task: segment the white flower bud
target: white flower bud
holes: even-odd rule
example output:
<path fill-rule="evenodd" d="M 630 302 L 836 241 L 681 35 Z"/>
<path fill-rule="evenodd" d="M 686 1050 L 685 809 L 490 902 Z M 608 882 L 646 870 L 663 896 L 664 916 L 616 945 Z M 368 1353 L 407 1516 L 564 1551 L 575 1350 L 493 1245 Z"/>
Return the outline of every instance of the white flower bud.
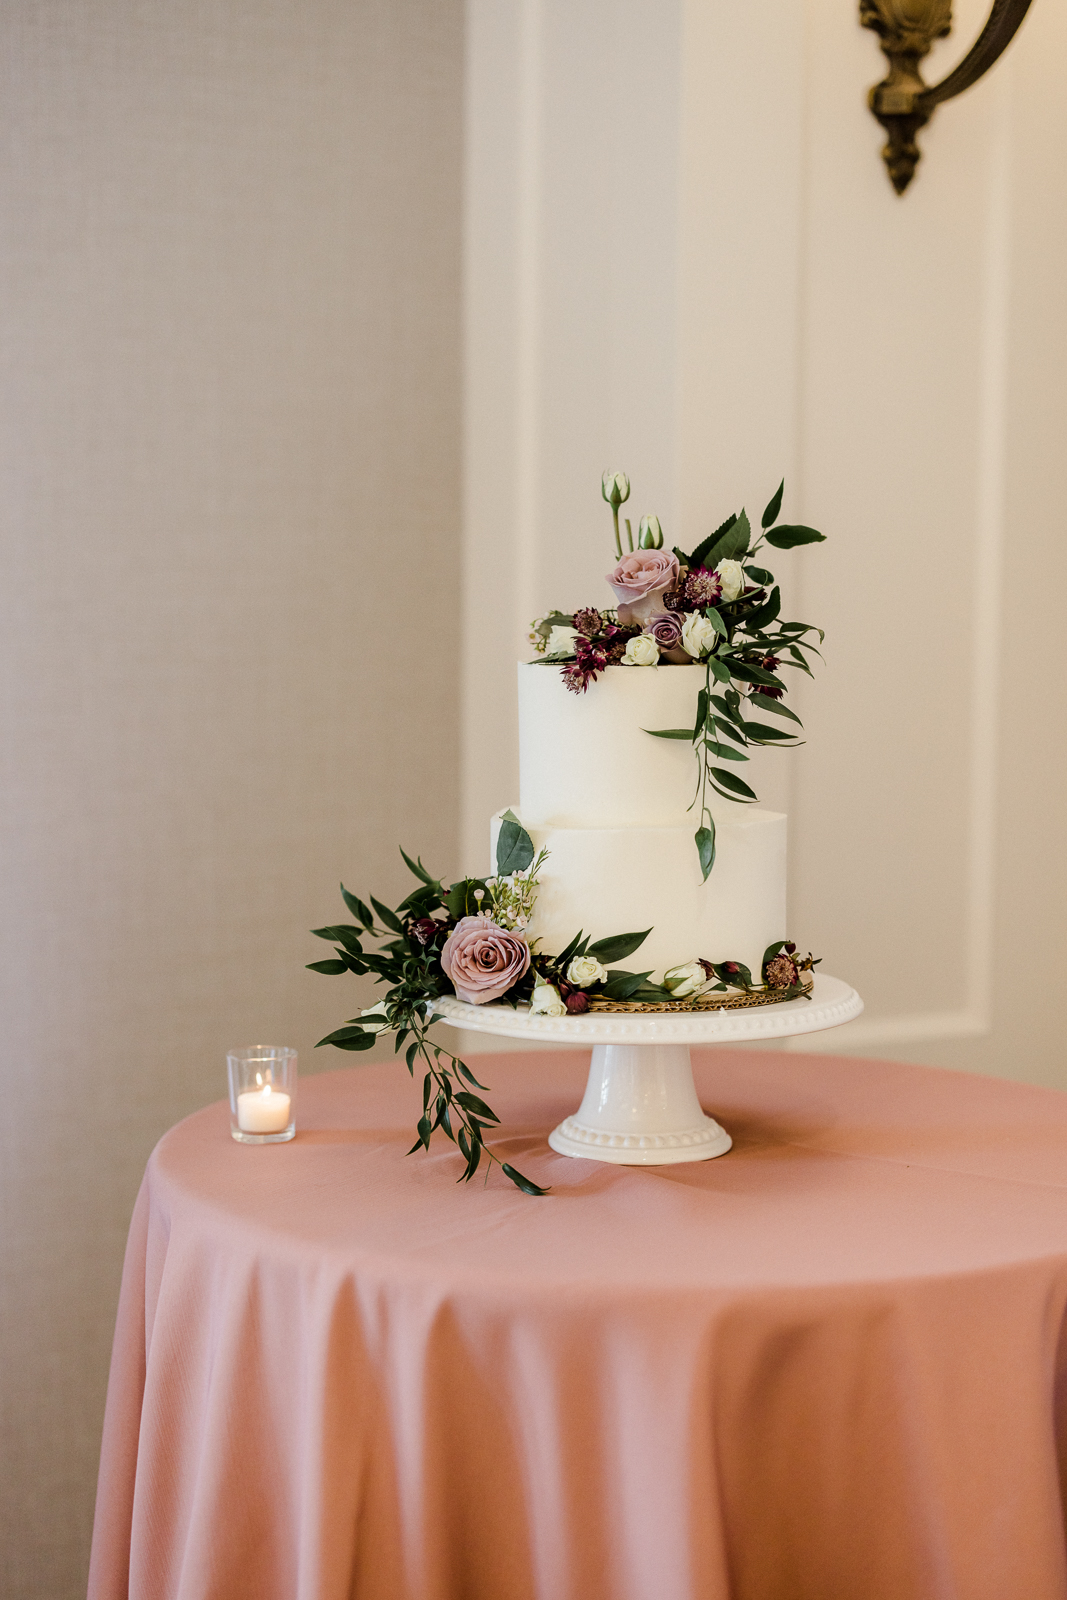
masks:
<path fill-rule="evenodd" d="M 537 983 L 534 989 L 530 1007 L 531 1014 L 537 1014 L 549 1016 L 561 1016 L 566 1014 L 566 1008 L 557 988 L 551 984 Z"/>
<path fill-rule="evenodd" d="M 602 477 L 602 494 L 605 501 L 615 509 L 629 498 L 630 486 L 628 478 L 624 472 L 605 472 Z"/>
<path fill-rule="evenodd" d="M 712 649 L 718 636 L 714 625 L 699 612 L 692 612 L 687 617 L 682 629 L 682 645 L 686 652 L 696 659 L 700 659 Z"/>
<path fill-rule="evenodd" d="M 620 664 L 634 666 L 657 666 L 659 659 L 659 649 L 653 637 L 648 634 L 640 634 L 629 639 Z"/>
<path fill-rule="evenodd" d="M 679 999 L 702 993 L 711 986 L 712 980 L 708 979 L 703 967 L 699 961 L 693 961 L 673 968 L 664 973 L 663 985 L 672 993 L 674 998 Z"/>
<path fill-rule="evenodd" d="M 575 655 L 575 641 L 578 636 L 577 630 L 569 626 L 557 626 L 551 627 L 545 646 L 544 654 L 549 659 Z"/>
<path fill-rule="evenodd" d="M 568 967 L 566 976 L 569 983 L 582 990 L 596 983 L 604 981 L 607 976 L 607 969 L 594 957 L 588 955 L 572 959 Z"/>
<path fill-rule="evenodd" d="M 719 563 L 715 570 L 720 577 L 722 600 L 727 603 L 733 602 L 739 597 L 745 586 L 745 579 L 742 564 L 735 560 L 726 559 Z"/>
<path fill-rule="evenodd" d="M 639 526 L 639 536 L 638 540 L 639 548 L 646 549 L 658 549 L 663 547 L 664 539 L 660 522 L 657 516 L 642 516 Z"/>

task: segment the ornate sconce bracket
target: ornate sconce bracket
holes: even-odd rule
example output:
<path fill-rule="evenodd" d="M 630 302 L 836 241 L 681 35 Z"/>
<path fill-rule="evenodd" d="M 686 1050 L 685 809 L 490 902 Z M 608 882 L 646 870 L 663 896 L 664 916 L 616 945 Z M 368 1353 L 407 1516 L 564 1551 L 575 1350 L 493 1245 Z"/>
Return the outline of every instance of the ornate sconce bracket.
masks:
<path fill-rule="evenodd" d="M 996 0 L 975 45 L 946 78 L 934 86 L 925 85 L 919 65 L 936 40 L 951 32 L 951 0 L 860 0 L 860 22 L 877 33 L 890 68 L 888 76 L 869 91 L 870 109 L 889 136 L 882 152 L 893 186 L 899 195 L 907 188 L 921 154 L 915 138 L 920 128 L 928 121 L 937 105 L 958 95 L 979 79 L 996 61 L 1018 30 L 1032 0 Z"/>

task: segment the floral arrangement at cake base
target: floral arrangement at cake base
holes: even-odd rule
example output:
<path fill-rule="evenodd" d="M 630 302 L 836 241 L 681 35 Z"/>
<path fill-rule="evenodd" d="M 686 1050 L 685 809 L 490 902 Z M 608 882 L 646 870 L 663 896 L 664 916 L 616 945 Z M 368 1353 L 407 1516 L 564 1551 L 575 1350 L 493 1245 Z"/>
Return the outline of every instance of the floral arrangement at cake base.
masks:
<path fill-rule="evenodd" d="M 666 971 L 661 984 L 652 982 L 652 970 L 636 972 L 614 965 L 637 952 L 652 929 L 589 940 L 580 929 L 559 953 L 544 952 L 527 934 L 547 850 L 536 854 L 531 838 L 512 812 L 506 813 L 497 839 L 496 874 L 445 884 L 401 850 L 401 855 L 418 883 L 395 909 L 369 895 L 369 905 L 341 885 L 341 894 L 355 921 L 312 930 L 334 945 L 334 957 L 307 964 L 311 970 L 329 976 L 373 974 L 386 988 L 384 998 L 318 1042 L 348 1051 L 367 1051 L 384 1031 L 392 1031 L 411 1075 L 421 1061 L 423 1105 L 410 1154 L 428 1148 L 436 1130 L 456 1144 L 465 1164 L 459 1181 L 470 1181 L 485 1158 L 527 1194 L 546 1192 L 496 1155 L 485 1142 L 499 1120 L 482 1096 L 486 1090 L 463 1061 L 430 1038 L 430 1028 L 442 1019 L 433 1002 L 452 994 L 467 1004 L 525 1006 L 534 1014 L 577 1017 L 600 1008 L 706 1009 L 715 996 L 735 997 L 748 1004 L 788 1000 L 811 992 L 804 975 L 814 964 L 811 957 L 798 961 L 794 944 L 781 940 L 766 949 L 759 984 L 742 962 L 697 958 Z"/>

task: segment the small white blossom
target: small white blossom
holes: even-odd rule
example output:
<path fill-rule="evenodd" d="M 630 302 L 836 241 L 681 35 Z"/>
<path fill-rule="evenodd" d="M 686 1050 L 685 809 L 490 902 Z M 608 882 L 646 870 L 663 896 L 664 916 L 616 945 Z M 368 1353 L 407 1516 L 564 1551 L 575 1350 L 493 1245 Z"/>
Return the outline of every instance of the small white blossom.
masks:
<path fill-rule="evenodd" d="M 710 652 L 718 636 L 714 625 L 699 612 L 692 612 L 687 617 L 682 629 L 682 646 L 693 658 L 698 659 Z"/>
<path fill-rule="evenodd" d="M 659 648 L 650 634 L 640 634 L 629 639 L 620 664 L 635 666 L 657 666 L 659 659 Z"/>
<path fill-rule="evenodd" d="M 669 969 L 664 975 L 663 983 L 675 999 L 679 999 L 702 993 L 711 987 L 713 980 L 708 979 L 700 961 L 694 961 Z"/>
<path fill-rule="evenodd" d="M 607 969 L 594 957 L 588 955 L 572 959 L 567 970 L 567 981 L 582 990 L 596 983 L 604 981 L 607 976 Z"/>
<path fill-rule="evenodd" d="M 728 559 L 721 561 L 715 569 L 720 579 L 722 600 L 727 603 L 732 602 L 738 598 L 745 586 L 745 579 L 742 564 L 735 560 Z"/>
<path fill-rule="evenodd" d="M 566 1014 L 566 1008 L 557 988 L 553 985 L 538 983 L 534 989 L 530 1007 L 531 1014 L 537 1014 L 549 1016 L 560 1016 Z"/>
<path fill-rule="evenodd" d="M 572 627 L 556 625 L 551 628 L 543 651 L 547 659 L 571 656 L 575 654 L 575 641 L 578 636 L 577 630 Z"/>
<path fill-rule="evenodd" d="M 362 1011 L 359 1020 L 361 1026 L 367 1031 L 378 1033 L 389 1029 L 386 1004 L 383 1000 L 375 1005 Z"/>

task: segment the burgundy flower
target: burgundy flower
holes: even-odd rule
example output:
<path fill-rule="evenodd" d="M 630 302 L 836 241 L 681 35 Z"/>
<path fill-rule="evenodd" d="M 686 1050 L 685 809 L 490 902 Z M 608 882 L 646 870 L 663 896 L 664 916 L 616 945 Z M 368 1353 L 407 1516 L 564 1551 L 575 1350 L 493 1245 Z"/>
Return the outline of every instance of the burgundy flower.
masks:
<path fill-rule="evenodd" d="M 786 953 L 781 953 L 768 962 L 765 967 L 765 981 L 771 989 L 781 989 L 790 987 L 799 983 L 799 973 L 796 965 Z"/>
<path fill-rule="evenodd" d="M 429 915 L 417 920 L 411 924 L 410 931 L 423 947 L 427 946 L 442 929 L 442 924 Z"/>
<path fill-rule="evenodd" d="M 573 991 L 567 995 L 565 1001 L 566 1009 L 569 1014 L 581 1014 L 587 1012 L 589 1008 L 588 996 L 583 991 Z"/>
<path fill-rule="evenodd" d="M 578 633 L 589 638 L 593 638 L 603 630 L 604 623 L 600 612 L 592 607 L 586 607 L 578 610 L 573 616 L 573 625 Z"/>
<path fill-rule="evenodd" d="M 779 700 L 783 698 L 784 691 L 779 686 L 760 684 L 758 690 L 759 694 L 768 698 Z"/>
<path fill-rule="evenodd" d="M 722 586 L 719 574 L 704 567 L 693 569 L 687 575 L 684 588 L 685 598 L 694 607 L 700 609 L 710 605 L 715 605 L 721 598 Z"/>
<path fill-rule="evenodd" d="M 731 961 L 727 961 L 721 964 L 722 970 L 731 975 L 735 975 L 740 971 L 740 967 L 738 963 Z"/>
<path fill-rule="evenodd" d="M 772 654 L 769 654 L 763 658 L 762 663 L 764 670 L 771 672 L 776 671 L 780 663 L 778 658 Z"/>
<path fill-rule="evenodd" d="M 499 998 L 524 976 L 530 965 L 530 950 L 525 940 L 519 934 L 500 928 L 485 914 L 461 917 L 444 944 L 440 958 L 445 974 L 451 981 L 459 998 L 468 1004 L 481 1005 Z"/>

